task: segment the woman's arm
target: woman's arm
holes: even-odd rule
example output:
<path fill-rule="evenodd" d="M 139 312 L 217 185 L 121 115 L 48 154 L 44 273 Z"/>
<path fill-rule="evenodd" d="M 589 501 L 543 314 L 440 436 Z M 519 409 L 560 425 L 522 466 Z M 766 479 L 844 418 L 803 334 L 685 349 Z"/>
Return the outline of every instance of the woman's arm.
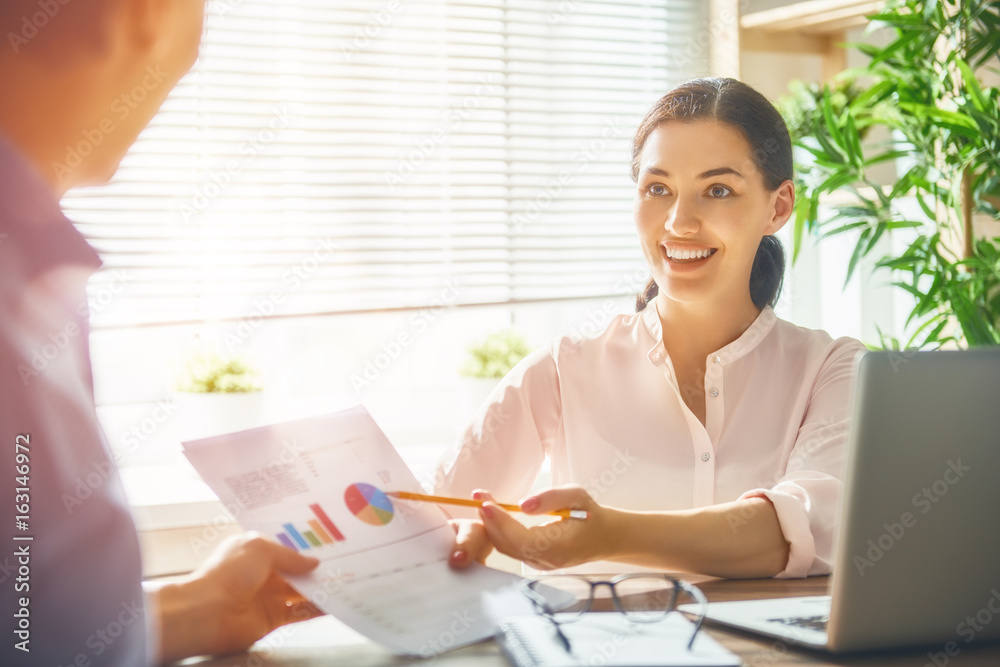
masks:
<path fill-rule="evenodd" d="M 433 483 L 434 493 L 468 498 L 477 486 L 487 486 L 506 497 L 516 498 L 528 492 L 557 433 L 561 422 L 561 405 L 557 367 L 551 345 L 535 351 L 523 360 L 502 380 L 485 405 L 481 407 L 461 439 L 444 458 L 438 467 Z M 457 537 L 448 557 L 451 566 L 462 569 L 477 561 L 483 562 L 492 549 L 474 509 L 448 508 Z"/>
<path fill-rule="evenodd" d="M 468 498 L 476 487 L 487 487 L 504 497 L 519 498 L 529 491 L 560 426 L 562 411 L 557 368 L 551 345 L 529 354 L 500 382 L 487 401 L 477 412 L 460 439 L 442 459 L 434 476 L 433 489 L 436 494 Z M 456 518 L 475 518 L 475 509 L 449 508 L 449 513 Z"/>
<path fill-rule="evenodd" d="M 728 578 L 772 577 L 785 570 L 790 548 L 784 538 L 772 503 L 766 498 L 756 497 L 692 510 L 642 513 L 612 510 L 619 513 L 617 522 L 621 527 L 616 553 L 610 559 L 663 570 L 693 572 Z"/>
<path fill-rule="evenodd" d="M 585 509 L 591 513 L 587 520 L 562 519 L 539 526 L 526 527 L 493 503 L 486 502 L 480 512 L 487 537 L 499 551 L 541 569 L 563 568 L 595 560 L 611 560 L 669 571 L 680 571 L 732 578 L 771 577 L 783 571 L 788 560 L 789 546 L 782 533 L 775 510 L 767 498 L 755 497 L 692 510 L 655 512 L 633 512 L 598 505 L 581 486 L 568 486 L 545 491 L 522 502 L 522 510 L 536 515 L 560 508 Z"/>

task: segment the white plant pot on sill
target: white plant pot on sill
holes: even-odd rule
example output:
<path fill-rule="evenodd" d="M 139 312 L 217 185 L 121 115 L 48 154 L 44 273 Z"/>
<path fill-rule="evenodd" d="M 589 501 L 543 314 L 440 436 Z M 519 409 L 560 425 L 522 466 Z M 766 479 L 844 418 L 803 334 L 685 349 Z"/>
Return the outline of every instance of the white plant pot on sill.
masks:
<path fill-rule="evenodd" d="M 459 404 L 461 412 L 457 428 L 464 429 L 482 406 L 500 382 L 500 378 L 484 378 L 461 376 L 458 387 L 460 394 Z"/>
<path fill-rule="evenodd" d="M 181 441 L 208 437 L 256 427 L 265 424 L 264 413 L 265 397 L 263 391 L 245 392 L 222 392 L 216 393 L 182 392 L 178 391 L 173 394 L 173 401 L 178 408 Z"/>

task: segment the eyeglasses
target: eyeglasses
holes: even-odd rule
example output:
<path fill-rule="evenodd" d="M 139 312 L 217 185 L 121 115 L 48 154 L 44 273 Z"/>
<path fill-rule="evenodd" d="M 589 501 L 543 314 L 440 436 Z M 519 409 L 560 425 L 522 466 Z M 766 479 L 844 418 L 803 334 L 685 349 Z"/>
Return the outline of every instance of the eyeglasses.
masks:
<path fill-rule="evenodd" d="M 663 620 L 670 613 L 677 610 L 679 596 L 686 595 L 700 606 L 687 649 L 691 649 L 707 610 L 707 600 L 702 592 L 696 587 L 667 575 L 638 573 L 620 575 L 610 580 L 594 581 L 574 575 L 553 575 L 525 582 L 522 589 L 537 611 L 551 621 L 560 640 L 567 652 L 571 652 L 571 644 L 559 624 L 577 621 L 592 609 L 595 599 L 611 599 L 614 607 L 630 621 L 638 623 L 653 623 Z"/>

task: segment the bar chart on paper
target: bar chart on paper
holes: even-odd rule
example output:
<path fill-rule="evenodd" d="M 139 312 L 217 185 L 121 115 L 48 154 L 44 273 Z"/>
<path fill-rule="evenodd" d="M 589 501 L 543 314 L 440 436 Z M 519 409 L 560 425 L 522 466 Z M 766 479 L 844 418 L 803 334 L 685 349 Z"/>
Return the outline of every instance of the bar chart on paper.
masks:
<path fill-rule="evenodd" d="M 305 520 L 310 529 L 299 531 L 293 523 L 282 523 L 283 532 L 276 534 L 277 540 L 287 547 L 298 550 L 305 550 L 333 544 L 338 541 L 345 541 L 344 536 L 319 504 L 311 504 L 309 507 L 315 518 Z"/>

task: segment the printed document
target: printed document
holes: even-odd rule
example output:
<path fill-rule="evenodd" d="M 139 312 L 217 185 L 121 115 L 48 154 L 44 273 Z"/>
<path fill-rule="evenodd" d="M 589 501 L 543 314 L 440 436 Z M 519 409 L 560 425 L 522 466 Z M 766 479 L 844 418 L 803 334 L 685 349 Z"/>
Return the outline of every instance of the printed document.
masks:
<path fill-rule="evenodd" d="M 258 531 L 287 546 L 322 560 L 318 568 L 305 577 L 288 577 L 289 582 L 315 605 L 359 632 L 397 652 L 417 656 L 428 656 L 494 636 L 494 623 L 483 610 L 481 594 L 517 584 L 518 576 L 477 565 L 465 571 L 453 571 L 446 562 L 455 538 L 444 511 L 434 504 L 403 501 L 386 496 L 386 491 L 422 491 L 416 479 L 368 412 L 360 406 L 345 411 L 183 443 L 186 457 L 245 529 Z"/>

